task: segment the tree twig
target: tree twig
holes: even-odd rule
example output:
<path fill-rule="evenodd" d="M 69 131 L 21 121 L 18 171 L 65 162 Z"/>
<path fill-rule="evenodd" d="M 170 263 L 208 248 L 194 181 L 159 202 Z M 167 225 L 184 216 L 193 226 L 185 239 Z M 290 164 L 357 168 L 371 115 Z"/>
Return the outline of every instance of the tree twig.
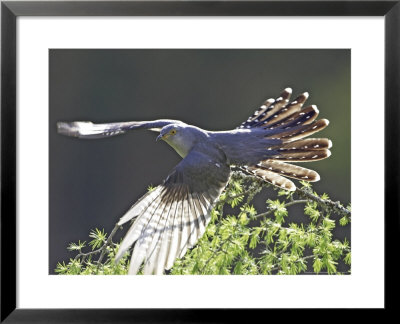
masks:
<path fill-rule="evenodd" d="M 294 200 L 285 204 L 284 207 L 289 207 L 296 204 L 306 203 L 310 201 L 308 200 Z M 274 209 L 270 209 L 269 211 L 255 215 L 254 218 L 257 218 L 265 216 L 272 214 L 275 210 Z"/>
<path fill-rule="evenodd" d="M 121 226 L 117 223 L 107 239 L 107 240 L 104 245 L 103 245 L 101 254 L 98 260 L 98 263 L 102 263 L 101 262 L 103 258 L 107 247 L 111 242 L 113 237 L 117 231 Z"/>
<path fill-rule="evenodd" d="M 120 225 L 116 224 L 114 228 L 108 237 L 106 241 L 99 249 L 86 253 L 82 253 L 82 252 L 75 256 L 74 260 L 79 259 L 81 256 L 83 261 L 87 256 L 94 255 L 100 253 L 101 253 L 97 263 L 100 264 L 104 256 L 106 249 L 112 242 L 112 238 L 120 227 L 122 227 Z"/>
<path fill-rule="evenodd" d="M 81 260 L 83 260 L 88 256 L 100 253 L 103 249 L 104 245 L 102 247 L 96 250 L 86 253 L 82 253 L 82 252 L 75 256 L 74 260 L 77 260 L 78 258 L 83 257 L 83 259 Z"/>
<path fill-rule="evenodd" d="M 339 202 L 335 202 L 329 199 L 323 199 L 318 196 L 314 194 L 308 188 L 302 187 L 304 188 L 297 188 L 295 192 L 299 197 L 299 198 L 306 199 L 317 202 L 321 206 L 322 206 L 339 214 L 350 217 L 351 215 L 351 211 L 343 206 Z M 251 174 L 247 174 L 242 171 L 234 171 L 231 178 L 234 179 L 244 179 L 242 180 L 250 179 L 257 182 L 257 183 L 262 186 L 269 185 L 265 182 Z"/>
<path fill-rule="evenodd" d="M 331 200 L 327 199 L 323 199 L 314 194 L 309 190 L 306 189 L 308 188 L 297 188 L 296 191 L 297 195 L 302 198 L 307 198 L 318 203 L 319 204 L 327 208 L 332 210 L 337 213 L 346 216 L 351 216 L 351 211 L 344 207 L 338 202 L 334 202 Z"/>

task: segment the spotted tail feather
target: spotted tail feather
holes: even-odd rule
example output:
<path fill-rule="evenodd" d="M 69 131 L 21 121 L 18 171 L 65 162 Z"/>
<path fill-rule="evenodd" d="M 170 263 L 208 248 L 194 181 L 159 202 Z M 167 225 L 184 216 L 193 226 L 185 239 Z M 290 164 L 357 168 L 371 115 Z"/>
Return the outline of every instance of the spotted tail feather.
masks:
<path fill-rule="evenodd" d="M 295 190 L 296 188 L 293 182 L 285 177 L 299 180 L 312 181 L 318 181 L 320 178 L 319 174 L 315 171 L 298 166 L 286 163 L 284 162 L 304 162 L 321 160 L 331 156 L 330 150 L 332 143 L 328 138 L 305 138 L 320 131 L 329 125 L 329 121 L 325 119 L 316 120 L 319 114 L 319 110 L 314 104 L 303 108 L 303 106 L 309 96 L 307 92 L 300 94 L 297 98 L 290 102 L 292 91 L 290 88 L 286 88 L 277 99 L 268 99 L 263 104 L 248 120 L 241 124 L 239 128 L 251 129 L 252 128 L 262 128 L 267 131 L 265 137 L 268 140 L 278 140 L 280 143 L 274 146 L 270 146 L 265 149 L 271 151 L 271 157 L 255 165 L 242 167 L 243 170 L 252 174 L 274 185 L 287 190 Z"/>

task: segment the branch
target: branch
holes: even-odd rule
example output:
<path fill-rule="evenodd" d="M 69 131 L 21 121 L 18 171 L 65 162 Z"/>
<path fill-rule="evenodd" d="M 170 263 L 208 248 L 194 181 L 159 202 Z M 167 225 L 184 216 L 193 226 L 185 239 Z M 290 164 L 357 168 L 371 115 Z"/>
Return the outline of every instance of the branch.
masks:
<path fill-rule="evenodd" d="M 307 198 L 311 200 L 316 202 L 324 207 L 329 210 L 329 209 L 335 212 L 344 216 L 351 216 L 351 211 L 341 205 L 340 202 L 334 202 L 328 199 L 323 199 L 316 195 L 311 192 L 308 188 L 304 187 L 302 188 L 297 188 L 296 191 L 297 195 L 302 198 Z"/>
<path fill-rule="evenodd" d="M 82 260 L 83 261 L 87 256 L 97 254 L 101 252 L 103 250 L 104 246 L 104 244 L 102 247 L 96 250 L 86 253 L 82 253 L 82 252 L 75 256 L 74 260 L 76 260 L 81 257 L 83 257 Z"/>
<path fill-rule="evenodd" d="M 103 245 L 101 254 L 98 260 L 98 264 L 99 262 L 100 264 L 104 256 L 106 249 L 107 246 L 112 242 L 112 238 L 115 234 L 117 231 L 121 226 L 117 223 L 111 233 L 107 239 L 106 243 Z"/>
<path fill-rule="evenodd" d="M 301 188 L 297 188 L 295 192 L 300 198 L 310 200 L 316 202 L 324 208 L 328 210 L 331 210 L 338 214 L 349 217 L 351 216 L 351 211 L 340 204 L 340 202 L 334 202 L 329 199 L 323 199 L 316 195 L 310 190 L 306 187 Z M 242 171 L 234 171 L 231 178 L 234 180 L 236 179 L 249 180 L 255 181 L 258 185 L 263 186 L 269 186 L 269 183 L 266 182 L 255 176 L 251 174 L 247 174 Z"/>
<path fill-rule="evenodd" d="M 106 241 L 103 245 L 103 246 L 96 250 L 86 253 L 80 253 L 76 256 L 75 256 L 74 260 L 78 259 L 79 257 L 83 257 L 82 260 L 83 261 L 87 256 L 96 254 L 101 253 L 97 263 L 100 264 L 103 258 L 106 251 L 106 249 L 111 243 L 112 245 L 112 238 L 120 227 L 122 227 L 120 225 L 116 224 L 114 228 L 108 237 Z"/>

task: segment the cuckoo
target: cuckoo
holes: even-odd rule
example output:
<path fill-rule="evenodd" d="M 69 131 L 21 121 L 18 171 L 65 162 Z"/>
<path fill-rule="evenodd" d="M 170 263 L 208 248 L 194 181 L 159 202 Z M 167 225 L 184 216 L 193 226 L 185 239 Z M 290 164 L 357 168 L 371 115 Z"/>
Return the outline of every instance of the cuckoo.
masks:
<path fill-rule="evenodd" d="M 129 274 L 136 274 L 142 269 L 143 274 L 162 274 L 173 266 L 175 260 L 185 255 L 186 251 L 194 246 L 204 233 L 210 218 L 211 210 L 229 181 L 232 167 L 240 168 L 280 188 L 291 191 L 296 190 L 296 186 L 289 178 L 308 181 L 318 181 L 321 177 L 314 171 L 291 163 L 322 160 L 330 156 L 331 141 L 326 138 L 305 138 L 323 129 L 330 123 L 325 119 L 316 120 L 319 112 L 315 105 L 303 106 L 308 97 L 307 92 L 301 94 L 295 100 L 290 101 L 292 90 L 287 87 L 277 99 L 267 99 L 248 119 L 235 129 L 226 131 L 210 131 L 176 120 L 163 119 L 151 121 L 138 121 L 96 124 L 87 121 L 61 122 L 57 123 L 58 132 L 64 135 L 92 139 L 114 136 L 131 130 L 144 129 L 160 133 L 156 140 L 163 140 L 173 148 L 182 158 L 161 184 L 141 197 L 119 220 L 118 225 L 122 225 L 128 222 L 132 223 L 121 243 L 116 256 L 116 263 L 127 252 L 132 250 Z"/>

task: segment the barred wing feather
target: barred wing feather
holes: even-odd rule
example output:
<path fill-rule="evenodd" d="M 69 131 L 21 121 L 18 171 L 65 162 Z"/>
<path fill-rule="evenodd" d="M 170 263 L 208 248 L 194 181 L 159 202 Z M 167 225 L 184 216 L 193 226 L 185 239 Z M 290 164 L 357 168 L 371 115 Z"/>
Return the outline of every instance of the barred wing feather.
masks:
<path fill-rule="evenodd" d="M 142 197 L 120 220 L 118 224 L 121 225 L 135 219 L 122 242 L 116 256 L 116 262 L 134 245 L 128 274 L 136 274 L 141 268 L 143 263 L 143 274 L 162 274 L 165 269 L 170 269 L 177 258 L 183 256 L 188 248 L 193 247 L 204 233 L 206 227 L 209 222 L 211 209 L 228 181 L 230 174 L 230 168 L 223 153 L 216 148 L 210 152 L 210 148 L 204 151 L 200 148 L 191 151 L 174 169 L 163 183 Z"/>

